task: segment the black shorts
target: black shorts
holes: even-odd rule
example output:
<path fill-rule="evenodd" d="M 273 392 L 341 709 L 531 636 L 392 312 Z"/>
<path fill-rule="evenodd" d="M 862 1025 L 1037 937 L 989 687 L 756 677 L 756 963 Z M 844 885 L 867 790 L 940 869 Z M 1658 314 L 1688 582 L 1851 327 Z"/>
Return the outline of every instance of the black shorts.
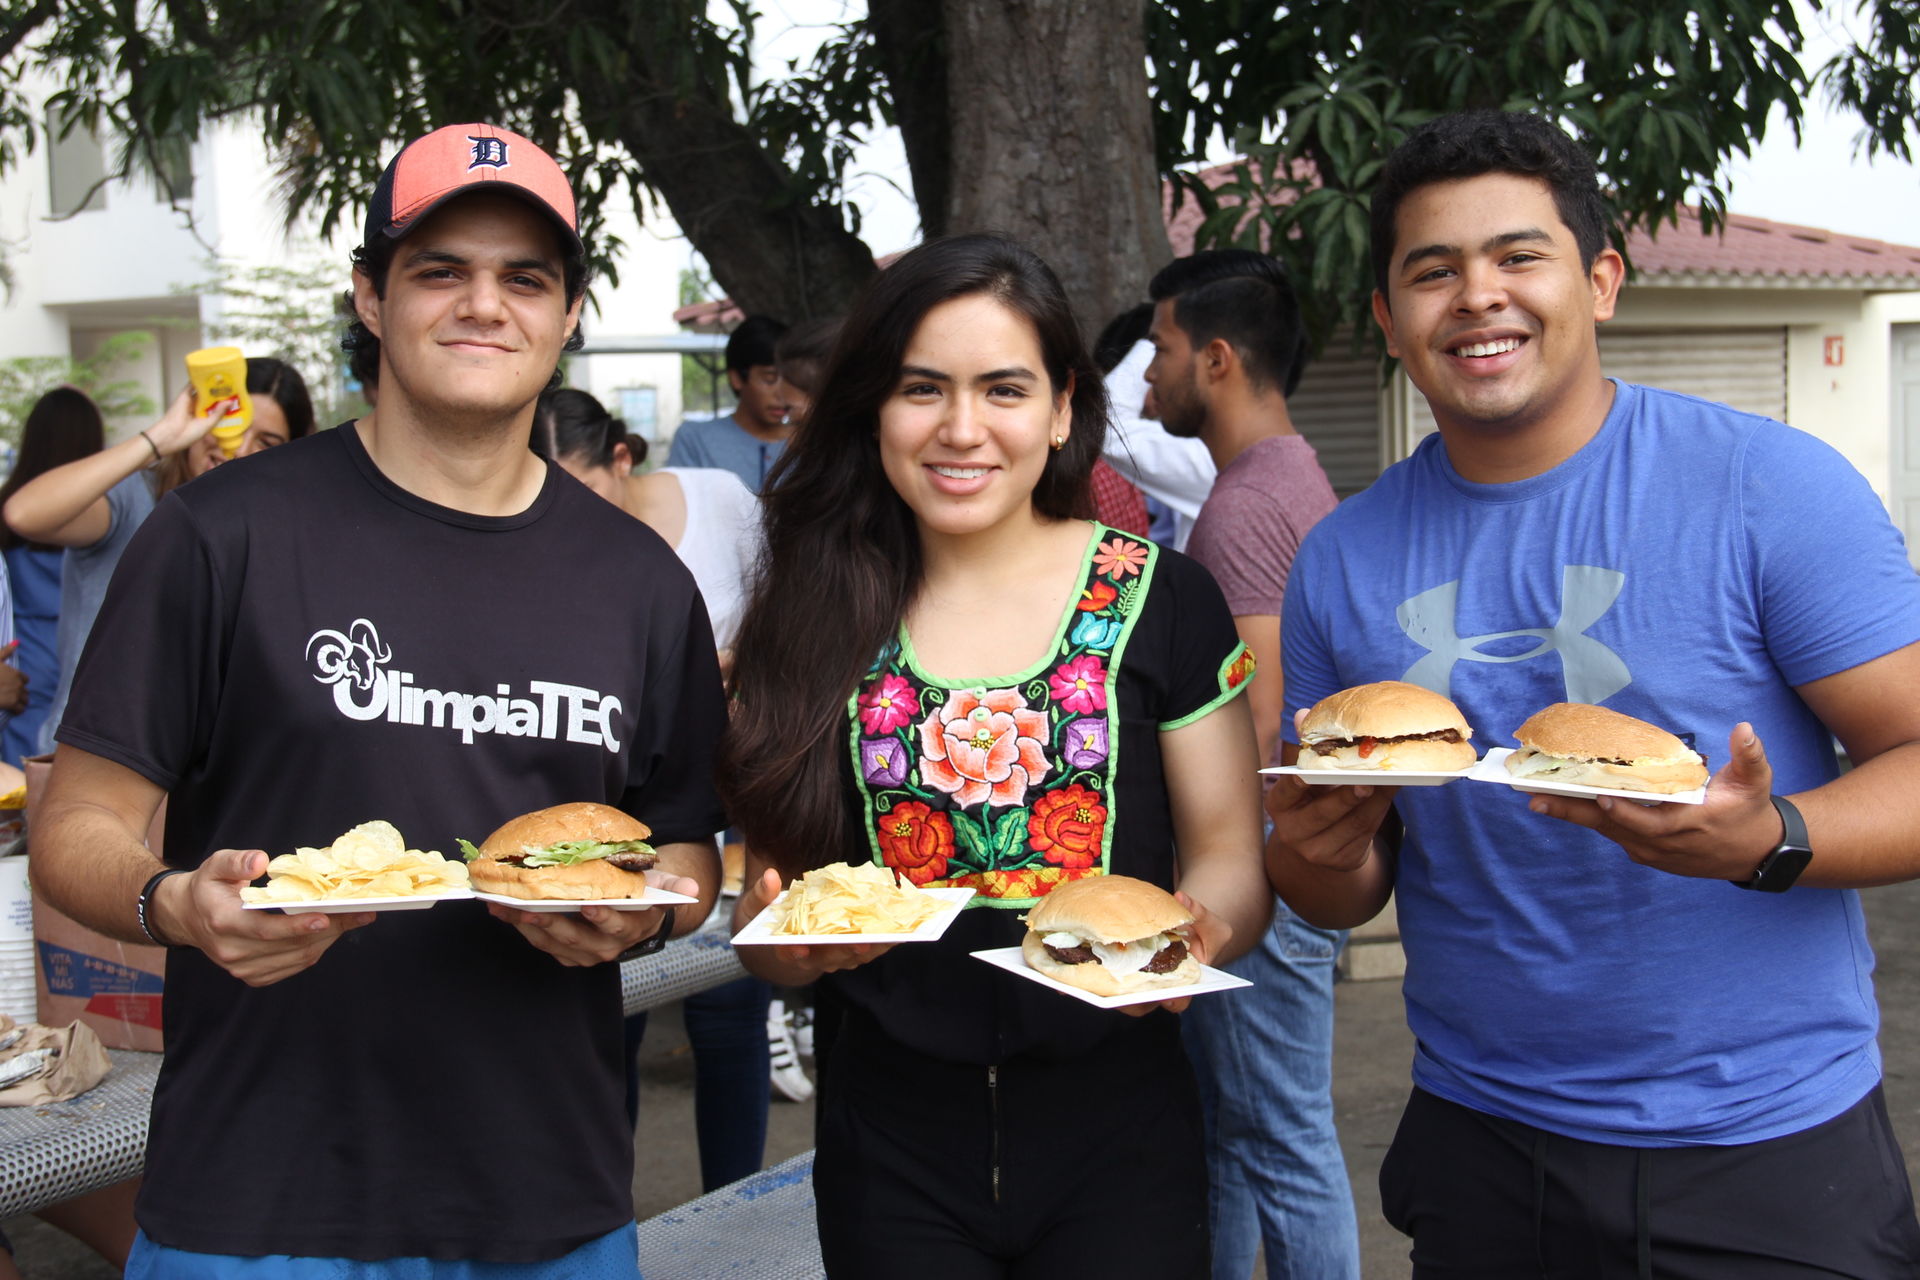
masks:
<path fill-rule="evenodd" d="M 1174 1016 L 1158 1012 L 1129 1027 L 1093 1060 L 1053 1062 L 1017 1058 L 993 1070 L 925 1057 L 884 1036 L 864 1013 L 849 1012 L 823 1068 L 813 1181 L 823 1262 L 830 1280 L 1069 1280 L 1073 1276 L 1207 1280 L 1207 1180 L 1196 1091 Z"/>
<path fill-rule="evenodd" d="M 1878 1087 L 1840 1116 L 1804 1131 L 1764 1142 L 1727 1146 L 1636 1148 L 1581 1141 L 1475 1111 L 1414 1089 L 1380 1172 L 1383 1211 L 1390 1224 L 1411 1238 L 1415 1280 L 1653 1280 L 1834 1280 L 1912 1280 L 1920 1275 L 1920 1229 L 1903 1160 Z"/>

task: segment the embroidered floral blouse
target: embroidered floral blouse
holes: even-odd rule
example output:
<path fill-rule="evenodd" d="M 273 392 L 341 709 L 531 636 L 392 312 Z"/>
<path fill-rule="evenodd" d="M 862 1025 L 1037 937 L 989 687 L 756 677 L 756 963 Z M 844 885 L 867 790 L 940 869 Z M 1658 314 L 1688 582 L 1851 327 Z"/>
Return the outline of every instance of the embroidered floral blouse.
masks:
<path fill-rule="evenodd" d="M 1204 569 L 1184 556 L 1103 526 L 1094 526 L 1082 565 L 1082 587 L 1042 660 L 1020 673 L 958 680 L 922 670 L 904 626 L 849 700 L 847 745 L 862 854 L 926 886 L 965 886 L 978 892 L 940 943 L 906 945 L 835 980 L 850 1000 L 872 1012 L 887 1031 L 924 1052 L 955 1061 L 994 1062 L 1020 1052 L 1071 1053 L 1102 1038 L 1113 1022 L 1102 1013 L 967 959 L 966 952 L 1019 943 L 1024 911 L 1066 880 L 1113 871 L 1171 887 L 1174 863 L 1173 831 L 1159 749 L 1159 733 L 1197 721 L 1242 691 L 1254 668 L 1218 589 Z"/>

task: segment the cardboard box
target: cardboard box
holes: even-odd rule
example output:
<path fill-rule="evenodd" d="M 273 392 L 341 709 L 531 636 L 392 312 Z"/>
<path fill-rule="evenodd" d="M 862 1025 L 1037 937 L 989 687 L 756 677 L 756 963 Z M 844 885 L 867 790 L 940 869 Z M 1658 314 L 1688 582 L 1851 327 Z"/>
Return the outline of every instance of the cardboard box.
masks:
<path fill-rule="evenodd" d="M 44 1025 L 59 1027 L 81 1020 L 93 1029 L 107 1047 L 159 1052 L 162 1048 L 161 1006 L 165 967 L 166 948 L 118 942 L 82 925 L 46 902 L 35 886 L 32 898 L 38 1020 Z M 27 759 L 29 858 L 32 850 L 33 812 L 44 788 L 51 757 Z M 165 813 L 164 801 L 148 834 L 148 846 L 158 852 Z"/>

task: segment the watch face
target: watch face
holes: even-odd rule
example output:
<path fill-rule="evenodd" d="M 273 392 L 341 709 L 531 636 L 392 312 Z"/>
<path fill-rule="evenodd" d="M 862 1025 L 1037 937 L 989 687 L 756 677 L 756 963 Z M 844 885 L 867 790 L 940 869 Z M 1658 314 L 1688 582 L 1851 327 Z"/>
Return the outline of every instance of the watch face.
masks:
<path fill-rule="evenodd" d="M 1756 873 L 1749 887 L 1767 892 L 1783 892 L 1794 884 L 1810 862 L 1812 854 L 1809 849 L 1788 845 L 1776 849 L 1763 863 Z"/>

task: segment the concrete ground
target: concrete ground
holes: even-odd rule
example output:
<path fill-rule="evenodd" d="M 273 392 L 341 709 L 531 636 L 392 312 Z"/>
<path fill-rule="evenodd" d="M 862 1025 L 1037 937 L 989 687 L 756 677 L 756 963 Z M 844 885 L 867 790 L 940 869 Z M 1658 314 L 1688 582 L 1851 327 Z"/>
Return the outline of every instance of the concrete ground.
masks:
<path fill-rule="evenodd" d="M 1396 982 L 1345 983 L 1339 988 L 1335 1056 L 1335 1101 L 1360 1217 L 1364 1271 L 1369 1280 L 1386 1280 L 1407 1275 L 1406 1242 L 1380 1220 L 1375 1175 L 1405 1100 L 1411 1049 Z M 1907 1155 L 1909 1175 L 1920 1179 L 1920 882 L 1867 893 L 1867 910 L 1880 965 L 1877 979 L 1883 1014 L 1882 1042 L 1889 1109 Z M 690 1100 L 692 1067 L 676 1008 L 656 1014 L 642 1055 L 643 1097 L 634 1189 L 636 1215 L 645 1218 L 699 1194 Z M 70 1239 L 34 1219 L 21 1217 L 3 1223 L 16 1246 L 18 1263 L 29 1280 L 110 1280 L 116 1273 Z M 812 1143 L 812 1106 L 775 1102 L 771 1114 L 767 1159 L 770 1164 L 807 1149 Z"/>

